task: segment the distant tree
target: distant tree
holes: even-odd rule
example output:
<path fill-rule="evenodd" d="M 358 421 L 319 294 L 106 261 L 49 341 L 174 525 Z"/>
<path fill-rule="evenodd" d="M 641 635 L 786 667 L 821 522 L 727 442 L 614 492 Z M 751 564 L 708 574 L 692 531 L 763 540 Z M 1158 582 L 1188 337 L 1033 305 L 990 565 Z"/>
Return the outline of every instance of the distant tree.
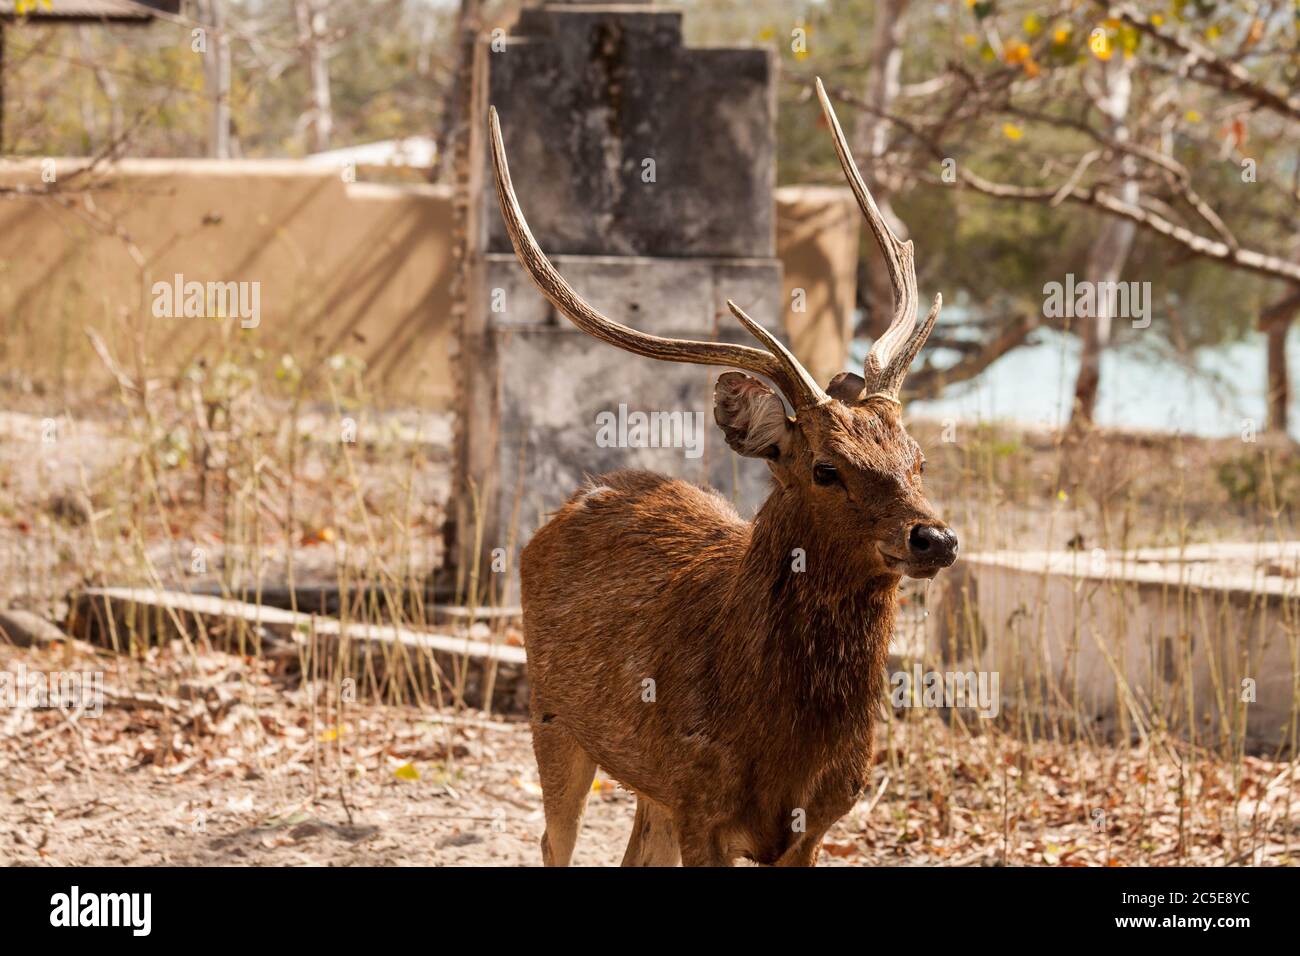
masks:
<path fill-rule="evenodd" d="M 89 155 L 112 134 L 115 115 L 121 120 L 155 110 L 156 121 L 133 138 L 132 151 L 143 156 L 292 156 L 343 144 L 429 133 L 437 127 L 454 73 L 458 44 L 452 40 L 455 9 L 439 0 L 358 0 L 344 5 L 331 0 L 195 0 L 178 15 L 162 15 L 149 27 L 97 27 L 85 32 L 28 23 L 9 25 L 3 68 L 11 95 L 5 151 L 22 155 Z"/>
<path fill-rule="evenodd" d="M 816 24 L 830 39 L 813 48 L 808 64 L 792 64 L 793 96 L 803 96 L 814 72 L 828 77 L 837 99 L 892 128 L 887 151 L 857 144 L 893 195 L 947 282 L 960 275 L 989 315 L 978 341 L 937 333 L 932 342 L 956 346 L 962 357 L 950 368 L 928 367 L 913 378 L 926 391 L 976 374 L 1052 320 L 1042 314 L 1042 268 L 1065 254 L 1080 261 L 1079 277 L 1101 282 L 1160 270 L 1168 309 L 1179 314 L 1180 327 L 1163 331 L 1173 338 L 1211 341 L 1234 337 L 1246 330 L 1238 315 L 1269 295 L 1267 279 L 1285 284 L 1262 315 L 1271 329 L 1292 321 L 1300 279 L 1297 243 L 1300 202 L 1293 144 L 1300 111 L 1292 91 L 1300 71 L 1295 17 L 1282 3 L 1169 2 L 1121 5 L 973 0 L 955 24 L 950 10 L 911 5 L 902 54 L 902 78 L 886 101 L 867 79 L 873 67 L 862 55 L 879 47 L 861 20 L 853 25 L 856 44 L 837 35 L 849 28 L 830 10 Z M 1114 316 L 1103 314 L 1071 327 L 1083 340 L 1083 360 L 1074 391 L 1073 421 L 1082 427 L 1092 420 L 1103 353 L 1110 341 Z M 924 190 L 900 191 L 903 184 L 945 184 L 979 197 L 1040 211 L 1005 219 Z M 1271 334 L 1271 426 L 1285 429 L 1283 332 Z M 1181 267 L 1191 259 L 1229 266 L 1241 280 L 1211 279 Z M 1198 300 L 1200 310 L 1181 310 L 1179 300 Z M 988 276 L 971 275 L 963 256 Z M 1061 220 L 1070 207 L 1087 213 Z"/>
<path fill-rule="evenodd" d="M 206 89 L 209 102 L 209 130 L 207 154 L 214 158 L 224 159 L 232 157 L 231 70 L 231 40 L 226 21 L 224 0 L 198 0 L 199 20 L 201 25 L 194 35 L 193 49 L 202 56 Z"/>
<path fill-rule="evenodd" d="M 298 30 L 298 38 L 308 79 L 309 105 L 305 118 L 311 133 L 312 149 L 318 153 L 330 149 L 333 120 L 329 65 L 330 58 L 327 14 L 329 5 L 328 0 L 294 0 L 293 4 Z"/>

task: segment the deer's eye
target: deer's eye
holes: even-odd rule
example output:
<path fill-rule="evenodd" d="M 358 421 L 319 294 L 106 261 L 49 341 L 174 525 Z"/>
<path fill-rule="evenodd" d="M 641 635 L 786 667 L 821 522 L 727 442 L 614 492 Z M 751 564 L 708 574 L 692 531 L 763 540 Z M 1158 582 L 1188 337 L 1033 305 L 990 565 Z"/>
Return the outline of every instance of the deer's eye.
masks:
<path fill-rule="evenodd" d="M 837 469 L 832 465 L 824 463 L 819 463 L 815 465 L 813 472 L 814 481 L 819 485 L 830 485 L 839 481 L 839 475 Z"/>

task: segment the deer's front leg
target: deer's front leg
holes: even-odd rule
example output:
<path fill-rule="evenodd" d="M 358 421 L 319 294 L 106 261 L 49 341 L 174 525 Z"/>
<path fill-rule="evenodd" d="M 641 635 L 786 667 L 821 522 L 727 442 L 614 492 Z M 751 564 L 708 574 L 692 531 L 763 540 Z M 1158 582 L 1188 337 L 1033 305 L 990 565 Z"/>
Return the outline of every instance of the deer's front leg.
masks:
<path fill-rule="evenodd" d="M 780 867 L 815 867 L 825 833 L 830 827 L 819 828 L 816 832 L 807 832 L 781 856 L 774 865 Z"/>
<path fill-rule="evenodd" d="M 679 818 L 675 822 L 682 865 L 688 867 L 729 867 L 733 865 L 732 857 L 722 848 L 721 834 L 716 828 L 693 825 Z"/>
<path fill-rule="evenodd" d="M 824 787 L 813 806 L 809 808 L 806 832 L 782 854 L 775 865 L 786 867 L 810 867 L 816 864 L 825 835 L 829 829 L 854 807 L 862 790 L 861 784 L 837 784 Z"/>

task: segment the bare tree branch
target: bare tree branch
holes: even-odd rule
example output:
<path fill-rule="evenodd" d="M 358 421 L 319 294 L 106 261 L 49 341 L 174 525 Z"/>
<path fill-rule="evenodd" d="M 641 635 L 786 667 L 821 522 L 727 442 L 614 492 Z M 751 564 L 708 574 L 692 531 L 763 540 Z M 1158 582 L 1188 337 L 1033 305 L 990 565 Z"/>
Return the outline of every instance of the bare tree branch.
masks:
<path fill-rule="evenodd" d="M 1225 92 L 1246 96 L 1260 106 L 1291 120 L 1300 120 L 1300 99 L 1290 97 L 1284 92 L 1275 90 L 1253 79 L 1247 71 L 1237 63 L 1223 57 L 1183 32 L 1173 28 L 1166 30 L 1156 26 L 1127 4 L 1114 11 L 1119 18 L 1171 50 L 1191 58 L 1193 67 L 1202 66 L 1211 85 Z M 1192 78 L 1199 79 L 1193 71 Z"/>
<path fill-rule="evenodd" d="M 1264 276 L 1300 283 L 1300 263 L 1246 248 L 1234 247 L 1223 239 L 1211 239 L 1137 204 L 1127 202 L 1097 186 L 1051 187 L 1026 187 L 997 182 L 981 176 L 962 164 L 956 164 L 956 182 L 979 193 L 998 199 L 1049 204 L 1065 200 L 1102 211 L 1134 223 L 1140 228 L 1180 244 L 1194 254 Z M 917 124 L 893 114 L 883 112 L 882 116 L 907 133 L 939 161 L 949 158 L 953 153 Z M 835 91 L 838 99 L 860 109 L 871 109 L 870 105 L 843 87 Z"/>
<path fill-rule="evenodd" d="M 910 397 L 934 397 L 948 386 L 974 378 L 1003 356 L 1024 344 L 1026 340 L 1041 324 L 1040 317 L 1032 313 L 1015 316 L 992 340 L 982 343 L 971 343 L 975 348 L 963 350 L 968 353 L 952 365 L 944 368 L 935 367 L 929 357 L 921 368 L 914 371 L 908 376 L 906 394 Z M 945 347 L 943 341 L 931 341 L 931 346 Z"/>

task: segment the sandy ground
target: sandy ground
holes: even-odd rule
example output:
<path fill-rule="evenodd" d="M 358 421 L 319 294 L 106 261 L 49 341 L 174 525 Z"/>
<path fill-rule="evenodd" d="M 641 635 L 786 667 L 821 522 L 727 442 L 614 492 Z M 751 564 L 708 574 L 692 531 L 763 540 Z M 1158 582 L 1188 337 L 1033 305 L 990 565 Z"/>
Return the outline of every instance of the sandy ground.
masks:
<path fill-rule="evenodd" d="M 466 743 L 474 751 L 451 769 L 424 767 L 416 780 L 368 773 L 348 781 L 345 799 L 338 780 L 322 780 L 314 787 L 308 766 L 290 779 L 261 777 L 257 772 L 216 780 L 200 775 L 171 775 L 148 765 L 118 774 L 67 766 L 40 774 L 32 765 L 7 782 L 0 804 L 0 832 L 7 835 L 0 857 L 9 863 L 43 865 L 534 865 L 540 862 L 541 805 L 534 785 L 523 785 L 531 757 L 526 729 L 505 726 Z M 574 863 L 595 866 L 617 862 L 630 830 L 634 797 L 612 787 L 590 800 L 587 824 Z"/>
<path fill-rule="evenodd" d="M 189 654 L 177 643 L 134 663 L 75 642 L 28 648 L 0 647 L 0 673 L 101 672 L 103 713 L 25 706 L 0 708 L 0 861 L 21 865 L 538 865 L 543 819 L 528 730 L 522 723 L 479 713 L 339 701 L 266 663 L 215 652 Z M 827 835 L 821 865 L 1085 865 L 1290 863 L 1300 834 L 1300 782 L 1292 765 L 1247 757 L 1236 770 L 1203 754 L 1171 754 L 1169 741 L 1147 749 L 1025 743 L 1000 733 L 969 733 L 938 720 L 931 711 L 918 719 L 895 719 L 882 728 L 877 765 L 862 802 Z M 635 797 L 598 775 L 574 862 L 581 865 L 617 865 L 630 832 Z"/>
<path fill-rule="evenodd" d="M 99 716 L 85 713 L 75 720 L 51 709 L 8 711 L 0 750 L 0 861 L 23 865 L 532 865 L 540 863 L 541 802 L 526 725 L 476 714 L 457 716 L 408 708 L 361 707 L 342 723 L 311 733 L 301 726 L 312 718 L 301 693 L 284 692 L 285 702 L 256 710 L 256 693 L 242 695 L 253 707 L 217 693 L 188 726 L 151 706 L 160 698 L 143 693 L 115 702 Z M 635 797 L 601 776 L 595 783 L 575 864 L 602 865 L 618 862 L 630 831 Z M 50 652 L 9 650 L 9 668 L 48 666 Z M 207 724 L 196 747 L 189 744 L 197 724 Z M 212 654 L 222 669 L 238 660 Z M 82 666 L 99 660 L 85 651 Z"/>

